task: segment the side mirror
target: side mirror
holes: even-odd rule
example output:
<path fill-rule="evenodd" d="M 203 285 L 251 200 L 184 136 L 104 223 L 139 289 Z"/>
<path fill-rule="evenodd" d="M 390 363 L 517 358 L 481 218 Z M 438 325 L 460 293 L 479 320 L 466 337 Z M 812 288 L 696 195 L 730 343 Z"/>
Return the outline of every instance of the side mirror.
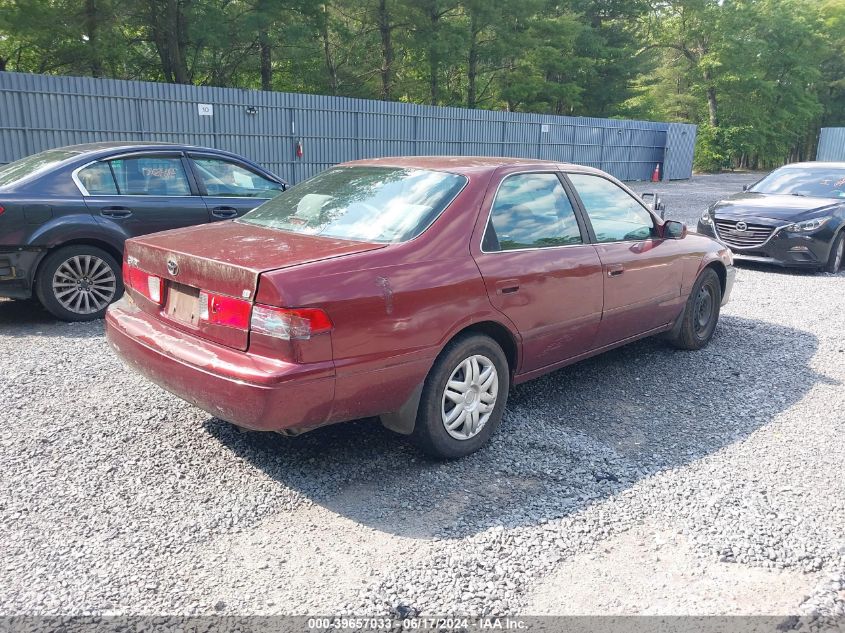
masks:
<path fill-rule="evenodd" d="M 672 220 L 666 220 L 662 226 L 662 237 L 665 239 L 683 239 L 687 234 L 687 228 L 685 224 L 681 222 Z"/>
<path fill-rule="evenodd" d="M 743 184 L 742 189 L 743 192 L 745 192 L 749 190 L 750 189 L 750 185 L 746 184 Z"/>

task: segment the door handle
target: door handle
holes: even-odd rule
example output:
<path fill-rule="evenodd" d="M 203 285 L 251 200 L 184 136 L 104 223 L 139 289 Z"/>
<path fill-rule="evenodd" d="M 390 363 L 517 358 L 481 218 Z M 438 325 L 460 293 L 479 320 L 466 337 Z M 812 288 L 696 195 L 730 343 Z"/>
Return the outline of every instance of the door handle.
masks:
<path fill-rule="evenodd" d="M 212 209 L 212 215 L 219 218 L 228 219 L 236 217 L 239 214 L 236 208 L 225 206 L 220 206 Z"/>
<path fill-rule="evenodd" d="M 500 295 L 507 294 L 512 294 L 518 292 L 520 286 L 518 280 L 512 279 L 507 280 L 503 280 L 496 283 L 496 293 Z"/>
<path fill-rule="evenodd" d="M 130 217 L 133 214 L 130 208 L 119 206 L 113 206 L 111 207 L 105 207 L 101 209 L 100 214 L 101 216 L 118 219 Z"/>
<path fill-rule="evenodd" d="M 624 266 L 617 264 L 615 265 L 609 265 L 608 268 L 607 273 L 609 277 L 616 277 L 624 274 Z"/>

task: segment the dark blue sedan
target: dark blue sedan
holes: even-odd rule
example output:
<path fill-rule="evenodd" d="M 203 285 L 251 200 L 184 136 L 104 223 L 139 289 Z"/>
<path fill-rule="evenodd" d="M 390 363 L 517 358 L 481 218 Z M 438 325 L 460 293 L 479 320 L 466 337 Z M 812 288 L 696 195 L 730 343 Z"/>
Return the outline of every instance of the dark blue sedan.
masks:
<path fill-rule="evenodd" d="M 70 146 L 41 152 L 0 168 L 0 297 L 27 298 L 35 295 L 49 312 L 69 322 L 101 318 L 109 304 L 122 295 L 121 264 L 124 242 L 127 238 L 174 228 L 236 218 L 287 188 L 283 180 L 243 157 L 216 149 L 161 143 L 110 142 Z"/>

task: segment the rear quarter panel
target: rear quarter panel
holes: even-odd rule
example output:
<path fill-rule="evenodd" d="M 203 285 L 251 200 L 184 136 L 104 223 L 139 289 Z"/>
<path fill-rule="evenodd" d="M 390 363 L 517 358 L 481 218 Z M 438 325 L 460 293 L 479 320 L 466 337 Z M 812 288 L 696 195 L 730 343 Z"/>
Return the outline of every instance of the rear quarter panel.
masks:
<path fill-rule="evenodd" d="M 476 322 L 503 319 L 489 302 L 483 281 L 469 250 L 469 242 L 488 178 L 472 179 L 454 202 L 428 230 L 414 240 L 373 251 L 265 273 L 261 276 L 256 301 L 284 304 L 289 307 L 319 307 L 326 310 L 333 322 L 332 349 L 336 372 L 335 405 L 328 421 L 373 416 L 398 410 L 422 382 L 443 346 L 461 329 Z"/>

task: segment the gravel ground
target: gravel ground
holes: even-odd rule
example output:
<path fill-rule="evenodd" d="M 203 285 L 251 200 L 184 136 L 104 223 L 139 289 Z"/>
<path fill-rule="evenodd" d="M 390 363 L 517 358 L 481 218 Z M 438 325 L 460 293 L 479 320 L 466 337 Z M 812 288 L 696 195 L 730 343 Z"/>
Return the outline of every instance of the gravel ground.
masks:
<path fill-rule="evenodd" d="M 488 448 L 459 462 L 435 464 L 371 420 L 336 426 L 292 439 L 267 434 L 241 433 L 159 389 L 123 367 L 104 344 L 102 323 L 59 324 L 31 302 L 0 301 L 0 343 L 6 386 L 1 390 L 0 489 L 0 609 L 6 614 L 298 614 L 755 613 L 845 615 L 845 447 L 841 433 L 845 400 L 845 275 L 801 274 L 744 266 L 711 346 L 695 353 L 672 350 L 657 340 L 646 340 L 565 369 L 514 390 L 499 434 Z M 658 185 L 669 206 L 667 216 L 694 223 L 708 203 L 756 178 L 746 175 L 698 176 L 691 182 Z"/>

